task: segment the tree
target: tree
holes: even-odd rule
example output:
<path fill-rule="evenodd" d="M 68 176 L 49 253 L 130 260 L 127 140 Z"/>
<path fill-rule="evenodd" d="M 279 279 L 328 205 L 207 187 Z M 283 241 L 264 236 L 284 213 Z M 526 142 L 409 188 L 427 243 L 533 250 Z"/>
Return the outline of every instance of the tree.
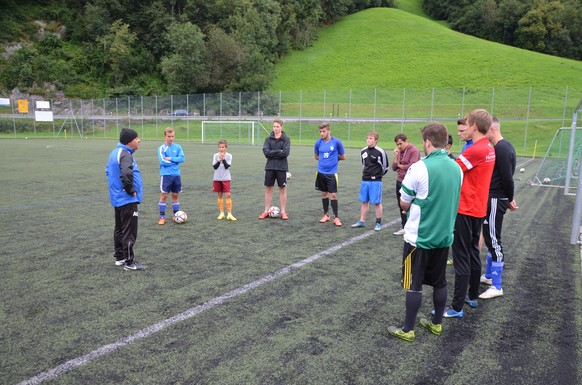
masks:
<path fill-rule="evenodd" d="M 496 21 L 499 26 L 501 31 L 500 42 L 510 45 L 514 45 L 515 33 L 518 26 L 518 22 L 525 14 L 529 9 L 529 4 L 524 4 L 523 0 L 501 0 L 498 8 Z"/>
<path fill-rule="evenodd" d="M 168 91 L 172 93 L 196 93 L 197 91 L 206 87 L 209 81 L 206 66 L 204 59 L 207 54 L 204 39 L 205 37 L 199 27 L 189 22 L 175 22 L 169 26 L 165 37 L 168 48 L 168 54 L 162 57 L 161 62 L 161 71 L 168 85 Z"/>
<path fill-rule="evenodd" d="M 228 33 L 244 45 L 247 51 L 253 51 L 258 52 L 274 64 L 278 57 L 276 49 L 278 45 L 277 32 L 277 27 L 281 21 L 281 7 L 273 0 L 252 0 L 254 6 L 243 8 L 237 8 L 225 21 L 218 24 Z"/>
<path fill-rule="evenodd" d="M 172 23 L 174 19 L 171 13 L 166 9 L 162 0 L 157 0 L 148 5 L 142 6 L 142 9 L 138 16 L 148 23 L 139 23 L 140 28 L 137 32 L 143 45 L 150 51 L 157 61 L 161 58 L 165 50 L 165 46 L 164 33 L 166 32 L 166 28 Z"/>
<path fill-rule="evenodd" d="M 528 11 L 518 22 L 518 28 L 516 31 L 516 45 L 525 49 L 541 52 L 543 52 L 545 48 L 545 38 L 547 34 L 546 28 L 543 22 L 543 14 L 539 8 Z"/>
<path fill-rule="evenodd" d="M 207 54 L 206 63 L 212 63 L 208 68 L 209 75 L 208 85 L 206 89 L 207 92 L 219 92 L 223 90 L 228 90 L 237 80 L 238 71 L 246 56 L 244 48 L 232 37 L 227 34 L 221 29 L 217 27 L 213 27 L 208 31 L 207 38 Z"/>
<path fill-rule="evenodd" d="M 105 64 L 109 68 L 112 85 L 116 86 L 121 84 L 131 75 L 133 68 L 128 63 L 132 61 L 132 58 L 135 51 L 133 46 L 137 39 L 135 33 L 131 32 L 129 25 L 124 23 L 120 20 L 116 20 L 111 26 L 107 34 L 97 39 L 97 41 L 102 47 L 105 54 Z"/>

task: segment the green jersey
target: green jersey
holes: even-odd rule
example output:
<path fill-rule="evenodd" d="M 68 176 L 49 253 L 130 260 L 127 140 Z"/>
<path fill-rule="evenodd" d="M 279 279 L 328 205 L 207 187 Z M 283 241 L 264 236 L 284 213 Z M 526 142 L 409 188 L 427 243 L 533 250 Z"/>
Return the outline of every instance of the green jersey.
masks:
<path fill-rule="evenodd" d="M 431 249 L 449 247 L 453 241 L 453 231 L 459 203 L 463 174 L 458 164 L 448 156 L 445 149 L 437 149 L 419 161 L 411 165 L 402 183 L 401 191 L 401 200 L 411 204 L 408 213 L 408 217 L 405 227 L 404 241 L 423 249 Z"/>

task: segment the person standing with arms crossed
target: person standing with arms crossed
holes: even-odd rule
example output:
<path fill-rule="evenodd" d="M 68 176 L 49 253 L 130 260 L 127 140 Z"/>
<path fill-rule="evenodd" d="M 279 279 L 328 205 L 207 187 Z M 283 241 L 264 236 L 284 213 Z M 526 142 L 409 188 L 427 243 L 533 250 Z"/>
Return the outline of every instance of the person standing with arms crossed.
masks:
<path fill-rule="evenodd" d="M 491 126 L 487 135 L 489 140 L 494 147 L 496 159 L 490 185 L 487 215 L 483 223 L 483 237 L 488 250 L 487 255 L 485 273 L 481 278 L 481 282 L 491 286 L 478 297 L 482 299 L 488 299 L 503 296 L 502 281 L 502 275 L 504 267 L 505 256 L 501 241 L 501 233 L 504 215 L 507 210 L 516 211 L 518 207 L 514 199 L 514 182 L 513 177 L 516 166 L 516 155 L 515 150 L 511 143 L 504 139 L 501 133 L 499 120 L 493 116 Z"/>
<path fill-rule="evenodd" d="M 338 184 L 338 175 L 337 173 L 339 161 L 346 159 L 343 143 L 338 139 L 331 135 L 331 130 L 328 123 L 324 123 L 319 126 L 319 130 L 321 138 L 317 140 L 314 146 L 314 150 L 315 158 L 318 162 L 317 175 L 316 174 L 315 188 L 322 192 L 322 204 L 324 214 L 319 223 L 329 222 L 331 220 L 328 212 L 330 203 L 333 211 L 334 217 L 333 223 L 338 227 L 342 225 L 339 215 L 337 192 Z"/>
<path fill-rule="evenodd" d="M 226 219 L 230 221 L 236 221 L 237 219 L 232 215 L 231 184 L 231 176 L 230 169 L 232 162 L 232 156 L 227 150 L 228 142 L 224 139 L 220 139 L 218 142 L 218 153 L 214 154 L 213 159 L 214 176 L 213 179 L 213 192 L 218 193 L 217 201 L 220 212 L 218 218 L 216 219 L 221 220 L 225 218 L 224 209 L 224 195 L 226 198 L 226 202 L 227 212 Z"/>
<path fill-rule="evenodd" d="M 444 317 L 449 318 L 453 317 L 460 318 L 465 314 L 463 308 L 465 301 L 471 308 L 476 308 L 478 304 L 479 287 L 481 274 L 481 263 L 479 249 L 479 241 L 483 220 L 487 213 L 487 205 L 489 189 L 495 161 L 495 151 L 489 142 L 487 136 L 492 120 L 491 115 L 485 109 L 478 109 L 469 113 L 466 117 L 466 125 L 458 127 L 458 132 L 460 139 L 465 141 L 472 140 L 473 144 L 464 151 L 456 160 L 464 174 L 458 212 L 455 223 L 454 238 L 452 248 L 455 274 L 454 293 L 451 307 L 445 311 Z"/>
<path fill-rule="evenodd" d="M 185 161 L 184 153 L 180 145 L 174 142 L 175 138 L 175 133 L 172 128 L 167 127 L 164 132 L 165 143 L 158 148 L 158 156 L 160 164 L 160 188 L 161 192 L 159 206 L 159 213 L 160 215 L 158 225 L 165 225 L 165 220 L 166 202 L 169 192 L 171 195 L 173 214 L 180 210 L 179 195 L 182 191 L 180 171 L 180 164 Z M 174 215 L 171 219 L 174 220 Z"/>
<path fill-rule="evenodd" d="M 365 222 L 369 209 L 370 202 L 375 205 L 376 220 L 374 230 L 379 232 L 382 228 L 381 221 L 383 209 L 382 204 L 382 177 L 387 173 L 387 157 L 385 151 L 376 145 L 379 139 L 378 133 L 374 131 L 369 131 L 366 138 L 367 146 L 361 150 L 361 160 L 363 168 L 363 173 L 359 196 L 359 200 L 361 201 L 360 218 L 357 222 L 351 225 L 352 228 L 360 228 L 365 227 Z"/>
<path fill-rule="evenodd" d="M 392 234 L 396 235 L 403 235 L 407 217 L 400 204 L 400 193 L 401 185 L 409 167 L 420 159 L 420 151 L 415 146 L 408 142 L 407 136 L 401 133 L 395 136 L 394 141 L 397 146 L 394 151 L 394 156 L 392 166 L 393 171 L 397 172 L 396 189 L 396 194 L 401 220 L 401 228 Z"/>
<path fill-rule="evenodd" d="M 271 206 L 273 189 L 276 180 L 279 188 L 279 193 L 281 216 L 281 220 L 288 220 L 288 215 L 286 208 L 287 194 L 286 190 L 287 182 L 288 160 L 287 159 L 290 153 L 290 139 L 283 130 L 283 121 L 280 119 L 275 119 L 273 123 L 273 130 L 268 138 L 264 139 L 263 152 L 267 160 L 265 168 L 265 175 L 264 184 L 266 189 L 264 203 L 265 207 L 264 211 L 258 218 L 263 219 L 268 218 L 269 214 L 268 211 Z"/>
<path fill-rule="evenodd" d="M 424 127 L 421 131 L 423 142 L 423 147 L 426 157 L 411 165 L 402 183 L 400 203 L 403 210 L 411 213 L 405 225 L 402 272 L 402 286 L 406 290 L 405 319 L 403 327 L 389 326 L 387 329 L 390 334 L 411 343 L 415 339 L 414 328 L 418 312 L 422 303 L 422 284 L 433 286 L 433 300 L 436 311 L 431 320 L 420 318 L 420 324 L 436 335 L 440 335 L 442 330 L 442 321 L 448 293 L 446 277 L 446 270 L 449 248 L 453 241 L 453 231 L 459 203 L 460 191 L 463 175 L 461 170 L 454 160 L 449 158 L 446 148 L 448 136 L 447 128 L 439 123 L 433 123 Z"/>
<path fill-rule="evenodd" d="M 114 244 L 115 266 L 124 266 L 124 270 L 141 270 L 146 267 L 134 260 L 134 253 L 133 248 L 137 238 L 138 224 L 138 204 L 142 202 L 143 192 L 143 184 L 141 174 L 133 156 L 134 152 L 139 148 L 141 142 L 136 131 L 124 127 L 120 133 L 120 138 L 117 147 L 111 152 L 105 170 L 109 188 L 110 201 L 115 211 Z"/>

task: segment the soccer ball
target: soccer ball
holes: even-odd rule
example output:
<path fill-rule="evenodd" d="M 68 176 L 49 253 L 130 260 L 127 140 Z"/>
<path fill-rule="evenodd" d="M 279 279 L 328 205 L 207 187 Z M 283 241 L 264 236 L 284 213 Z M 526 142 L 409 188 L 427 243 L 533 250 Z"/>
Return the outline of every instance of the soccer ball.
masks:
<path fill-rule="evenodd" d="M 524 173 L 525 172 L 525 168 L 520 168 L 519 172 L 520 170 L 520 173 Z"/>
<path fill-rule="evenodd" d="M 543 179 L 543 184 L 550 184 L 551 180 L 551 179 L 547 177 Z"/>
<path fill-rule="evenodd" d="M 174 215 L 174 221 L 177 223 L 181 224 L 186 222 L 187 220 L 187 214 L 183 211 L 177 211 Z"/>
<path fill-rule="evenodd" d="M 291 179 L 292 175 L 288 170 L 286 173 L 286 179 L 289 180 Z"/>
<path fill-rule="evenodd" d="M 269 217 L 274 218 L 276 218 L 280 216 L 280 211 L 279 207 L 275 206 L 271 206 L 268 211 Z"/>

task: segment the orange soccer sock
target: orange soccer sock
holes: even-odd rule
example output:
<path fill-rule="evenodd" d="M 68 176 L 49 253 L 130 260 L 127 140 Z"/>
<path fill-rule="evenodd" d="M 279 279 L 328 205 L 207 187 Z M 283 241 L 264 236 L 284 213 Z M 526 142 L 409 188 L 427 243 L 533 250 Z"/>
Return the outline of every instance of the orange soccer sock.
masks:
<path fill-rule="evenodd" d="M 226 199 L 226 203 L 227 211 L 228 213 L 232 213 L 232 201 L 230 197 L 227 197 Z"/>
<path fill-rule="evenodd" d="M 224 213 L 224 203 L 223 198 L 219 198 L 217 199 L 219 211 L 222 213 L 223 211 Z"/>

